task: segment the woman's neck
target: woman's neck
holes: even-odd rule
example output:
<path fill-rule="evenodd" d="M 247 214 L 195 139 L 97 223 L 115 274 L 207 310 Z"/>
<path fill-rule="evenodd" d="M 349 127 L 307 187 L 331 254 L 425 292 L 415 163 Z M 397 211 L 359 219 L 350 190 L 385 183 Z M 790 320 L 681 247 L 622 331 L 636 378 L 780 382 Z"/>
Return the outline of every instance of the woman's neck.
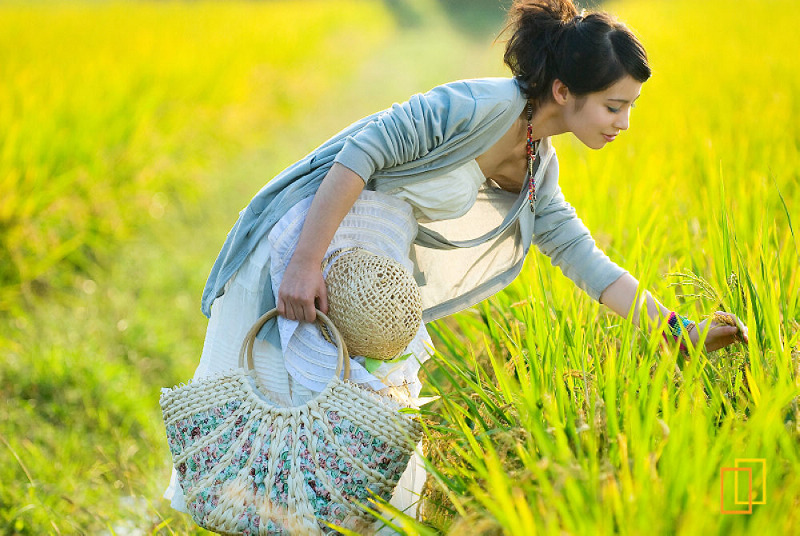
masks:
<path fill-rule="evenodd" d="M 531 122 L 533 129 L 533 135 L 535 139 L 540 139 L 546 137 L 553 136 L 567 132 L 567 128 L 564 122 L 563 115 L 563 108 L 554 102 L 548 101 L 534 108 L 533 114 Z M 523 113 L 524 118 L 527 124 L 527 108 Z"/>

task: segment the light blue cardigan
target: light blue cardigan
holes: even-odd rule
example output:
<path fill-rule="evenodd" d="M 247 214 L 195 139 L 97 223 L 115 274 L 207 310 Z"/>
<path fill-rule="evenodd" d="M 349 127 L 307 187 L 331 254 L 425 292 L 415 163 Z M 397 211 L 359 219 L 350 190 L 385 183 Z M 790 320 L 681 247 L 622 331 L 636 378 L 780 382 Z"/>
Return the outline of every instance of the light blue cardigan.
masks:
<path fill-rule="evenodd" d="M 298 162 L 287 168 L 261 189 L 242 212 L 229 234 L 213 267 L 202 296 L 202 312 L 209 317 L 212 302 L 224 292 L 224 286 L 259 242 L 295 203 L 314 194 L 333 163 L 338 162 L 357 173 L 369 189 L 385 191 L 438 176 L 476 158 L 500 139 L 522 112 L 526 102 L 515 79 L 488 78 L 453 82 L 413 96 L 408 101 L 362 119 L 339 133 Z M 493 239 L 510 225 L 519 225 L 525 253 L 532 242 L 575 283 L 595 299 L 624 272 L 597 248 L 589 232 L 565 201 L 558 185 L 558 163 L 548 139 L 543 139 L 539 150 L 535 215 L 528 209 L 524 189 L 501 226 L 494 231 L 470 241 L 454 242 L 421 226 L 416 244 L 443 249 L 467 247 Z M 459 297 L 425 310 L 425 322 L 461 310 L 502 289 L 516 277 L 521 269 L 523 258 L 500 275 Z M 263 292 L 260 310 L 265 312 L 275 306 L 275 297 L 269 282 Z"/>

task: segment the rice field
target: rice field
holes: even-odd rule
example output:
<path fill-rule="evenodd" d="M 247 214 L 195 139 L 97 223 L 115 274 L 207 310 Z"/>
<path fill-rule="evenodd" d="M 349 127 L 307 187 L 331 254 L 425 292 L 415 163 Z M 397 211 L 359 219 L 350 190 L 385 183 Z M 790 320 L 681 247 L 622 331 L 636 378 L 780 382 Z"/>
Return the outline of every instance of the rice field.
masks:
<path fill-rule="evenodd" d="M 437 83 L 469 77 L 505 74 L 485 21 L 471 32 L 468 13 L 494 13 L 469 1 L 456 18 L 452 1 L 416 0 L 404 4 L 338 0 L 309 2 L 0 2 L 0 291 L 0 534 L 205 534 L 161 500 L 169 459 L 158 407 L 158 390 L 192 376 L 206 325 L 198 301 L 210 264 L 237 212 L 267 179 L 348 122 Z M 706 1 L 628 0 L 606 4 L 642 37 L 654 70 L 631 117 L 631 129 L 603 151 L 591 152 L 567 135 L 556 139 L 563 191 L 602 247 L 670 307 L 697 320 L 717 309 L 737 313 L 749 327 L 750 342 L 723 351 L 682 356 L 585 297 L 538 253 L 531 253 L 524 273 L 507 290 L 463 313 L 430 325 L 439 354 L 425 366 L 428 392 L 442 397 L 424 410 L 430 471 L 422 522 L 398 521 L 405 534 L 800 534 L 800 314 L 800 167 L 800 73 L 794 68 L 800 15 L 789 0 Z M 727 515 L 721 511 L 748 509 L 747 488 L 728 468 L 750 467 L 753 479 L 752 513 Z"/>
<path fill-rule="evenodd" d="M 217 161 L 258 143 L 265 143 L 300 109 L 299 102 L 316 100 L 359 59 L 359 50 L 376 40 L 389 19 L 377 9 L 351 5 L 336 6 L 318 2 L 301 9 L 287 2 L 264 5 L 241 3 L 51 2 L 4 5 L 0 48 L 4 52 L 0 75 L 7 82 L 0 86 L 0 129 L 3 133 L 0 173 L 4 195 L 0 201 L 0 251 L 3 261 L 0 269 L 1 309 L 13 308 L 19 288 L 25 291 L 60 283 L 59 276 L 86 267 L 109 241 L 129 237 L 144 216 L 158 218 L 172 195 L 195 201 L 206 189 L 196 175 Z M 351 58 L 339 53 L 347 42 L 353 47 Z"/>

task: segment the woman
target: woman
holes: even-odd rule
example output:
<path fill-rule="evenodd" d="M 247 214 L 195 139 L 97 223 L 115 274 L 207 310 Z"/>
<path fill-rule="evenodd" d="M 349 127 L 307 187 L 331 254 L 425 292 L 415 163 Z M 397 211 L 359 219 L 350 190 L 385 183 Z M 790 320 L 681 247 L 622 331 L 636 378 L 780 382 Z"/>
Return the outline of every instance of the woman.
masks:
<path fill-rule="evenodd" d="M 500 290 L 517 276 L 532 242 L 587 294 L 638 325 L 642 308 L 653 325 L 668 317 L 668 337 L 697 344 L 705 331 L 705 349 L 715 350 L 747 336 L 735 327 L 707 319 L 698 325 L 671 312 L 637 284 L 637 280 L 602 253 L 561 193 L 558 183 L 558 163 L 549 137 L 570 131 L 589 148 L 601 149 L 629 127 L 630 112 L 650 71 L 643 46 L 625 26 L 605 13 L 578 14 L 570 0 L 516 0 L 510 10 L 509 25 L 511 32 L 504 58 L 514 78 L 459 81 L 441 86 L 351 125 L 268 183 L 242 212 L 215 263 L 203 295 L 203 312 L 211 318 L 197 377 L 235 365 L 243 334 L 264 311 L 277 307 L 283 323 L 315 321 L 315 308 L 327 313 L 327 294 L 321 266 L 334 248 L 359 239 L 338 234 L 351 221 L 371 212 L 362 208 L 375 201 L 395 211 L 400 221 L 409 214 L 413 218 L 409 243 L 401 243 L 420 286 L 426 322 L 466 308 Z M 332 373 L 334 364 L 285 355 L 286 342 L 274 325 L 261 334 L 256 359 L 257 372 L 276 402 L 300 404 L 321 390 L 319 378 Z M 412 398 L 420 392 L 416 375 L 428 340 L 423 325 L 414 344 L 415 360 L 370 374 L 354 361 L 362 383 L 373 388 L 407 385 Z M 424 476 L 418 463 L 410 463 L 392 502 L 404 510 L 414 502 Z M 176 508 L 184 509 L 174 478 L 168 494 Z M 380 250 L 383 238 L 371 242 Z M 393 240 L 390 232 L 383 233 L 387 243 Z"/>

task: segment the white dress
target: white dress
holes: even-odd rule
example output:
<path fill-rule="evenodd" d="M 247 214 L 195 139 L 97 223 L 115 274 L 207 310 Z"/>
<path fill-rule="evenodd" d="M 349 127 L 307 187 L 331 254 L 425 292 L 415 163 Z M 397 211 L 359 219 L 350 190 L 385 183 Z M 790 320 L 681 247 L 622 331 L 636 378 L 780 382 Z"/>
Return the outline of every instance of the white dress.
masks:
<path fill-rule="evenodd" d="M 336 233 L 329 252 L 344 246 L 356 245 L 394 258 L 409 268 L 408 249 L 416 233 L 416 221 L 427 222 L 456 218 L 466 213 L 475 202 L 479 187 L 486 181 L 476 161 L 472 161 L 435 179 L 397 189 L 384 194 L 364 191 Z M 292 254 L 310 202 L 309 198 L 292 209 L 278 222 L 267 240 L 262 240 L 226 285 L 224 294 L 216 299 L 213 305 L 200 361 L 193 378 L 199 379 L 215 373 L 237 367 L 242 340 L 257 318 L 261 291 L 269 280 L 277 292 L 285 266 Z M 258 338 L 254 349 L 254 362 L 257 375 L 274 403 L 283 406 L 300 405 L 314 397 L 333 374 L 335 363 L 335 349 L 319 344 L 308 352 L 308 343 L 315 344 L 318 339 L 308 334 L 317 332 L 314 326 L 279 319 L 282 348 Z M 430 338 L 423 323 L 416 337 L 405 351 L 413 356 L 398 363 L 384 363 L 370 375 L 363 366 L 363 357 L 351 361 L 351 380 L 376 390 L 388 389 L 396 396 L 406 396 L 413 404 L 422 402 L 418 397 L 422 386 L 418 377 L 419 366 L 428 358 L 432 349 Z M 391 504 L 410 515 L 418 516 L 419 497 L 427 475 L 418 452 L 412 459 L 393 494 Z M 171 480 L 164 496 L 177 511 L 188 512 L 174 468 Z M 306 351 L 298 351 L 291 345 L 300 339 Z"/>

